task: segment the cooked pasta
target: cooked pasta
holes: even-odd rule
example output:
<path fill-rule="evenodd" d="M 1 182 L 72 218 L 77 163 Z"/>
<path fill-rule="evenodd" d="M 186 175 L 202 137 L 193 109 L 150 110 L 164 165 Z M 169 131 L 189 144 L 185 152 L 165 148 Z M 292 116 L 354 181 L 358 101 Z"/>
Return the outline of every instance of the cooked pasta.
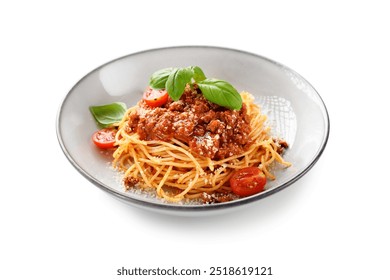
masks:
<path fill-rule="evenodd" d="M 114 155 L 113 165 L 124 172 L 124 184 L 128 189 L 132 187 L 154 189 L 159 197 L 175 202 L 185 199 L 193 199 L 200 198 L 213 194 L 219 194 L 228 195 L 232 193 L 229 180 L 234 172 L 243 168 L 254 166 L 259 168 L 269 180 L 275 179 L 270 167 L 277 162 L 287 167 L 291 165 L 280 156 L 285 143 L 272 137 L 270 133 L 270 128 L 265 125 L 266 115 L 262 114 L 259 107 L 255 104 L 253 96 L 247 92 L 242 92 L 243 107 L 240 111 L 228 110 L 223 111 L 218 106 L 213 107 L 215 113 L 210 120 L 207 115 L 210 110 L 204 110 L 199 113 L 195 110 L 204 104 L 195 100 L 192 107 L 190 98 L 202 100 L 193 89 L 187 88 L 187 99 L 171 103 L 162 108 L 151 108 L 144 104 L 142 100 L 135 106 L 129 109 L 119 124 Z M 170 126 L 164 126 L 164 117 L 171 121 Z M 186 122 L 183 118 L 188 118 L 192 122 Z M 180 112 L 173 116 L 174 112 Z"/>

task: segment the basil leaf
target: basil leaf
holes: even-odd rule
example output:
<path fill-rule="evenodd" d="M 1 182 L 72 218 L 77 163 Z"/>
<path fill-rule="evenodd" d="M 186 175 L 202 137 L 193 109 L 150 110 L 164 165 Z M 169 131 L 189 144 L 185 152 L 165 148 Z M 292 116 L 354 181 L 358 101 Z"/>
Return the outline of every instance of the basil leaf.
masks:
<path fill-rule="evenodd" d="M 122 119 L 124 115 L 127 110 L 126 104 L 125 104 L 121 102 L 116 102 L 114 103 L 97 106 L 90 106 L 89 109 L 99 126 L 103 128 L 111 126 L 116 123 L 120 122 Z"/>
<path fill-rule="evenodd" d="M 175 69 L 169 76 L 166 83 L 166 89 L 170 97 L 175 101 L 179 100 L 184 91 L 186 84 L 191 82 L 194 73 L 190 67 L 186 67 L 188 68 L 183 68 Z"/>
<path fill-rule="evenodd" d="M 240 95 L 236 89 L 232 85 L 227 82 L 222 80 L 212 79 L 206 79 L 197 83 L 199 87 L 206 99 L 214 103 L 232 110 L 240 110 L 242 106 L 242 99 Z"/>
<path fill-rule="evenodd" d="M 199 82 L 205 80 L 206 78 L 205 74 L 204 73 L 200 67 L 196 66 L 191 66 L 191 70 L 192 69 L 194 74 L 193 77 L 195 81 L 195 82 Z"/>
<path fill-rule="evenodd" d="M 151 76 L 149 85 L 155 89 L 160 89 L 165 88 L 171 98 L 175 101 L 179 100 L 183 93 L 187 84 L 193 85 L 195 82 L 198 86 L 207 100 L 214 103 L 232 110 L 239 110 L 242 106 L 242 100 L 240 95 L 234 87 L 226 81 L 214 79 L 207 79 L 202 69 L 197 66 L 191 66 L 184 68 L 167 68 L 157 71 Z"/>
<path fill-rule="evenodd" d="M 151 78 L 150 76 L 149 86 L 155 89 L 161 89 L 165 88 L 166 83 L 169 76 L 175 69 L 176 68 L 166 68 L 155 72 L 155 73 L 152 74 Z"/>

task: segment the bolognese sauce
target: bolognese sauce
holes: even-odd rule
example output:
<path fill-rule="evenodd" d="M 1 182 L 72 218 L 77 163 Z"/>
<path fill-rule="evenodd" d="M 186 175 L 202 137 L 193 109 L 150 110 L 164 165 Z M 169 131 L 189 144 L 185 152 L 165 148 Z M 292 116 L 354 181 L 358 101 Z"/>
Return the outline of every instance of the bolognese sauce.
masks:
<path fill-rule="evenodd" d="M 231 156 L 237 155 L 247 150 L 252 143 L 249 134 L 251 130 L 250 123 L 250 119 L 247 112 L 245 103 L 240 110 L 231 110 L 207 101 L 196 86 L 194 87 L 186 86 L 184 93 L 178 101 L 173 101 L 170 97 L 166 103 L 159 107 L 151 107 L 143 100 L 139 101 L 137 110 L 133 111 L 129 116 L 126 128 L 129 132 L 138 133 L 140 140 L 155 140 L 168 141 L 174 138 L 180 140 L 188 145 L 192 153 L 215 160 L 225 159 Z"/>

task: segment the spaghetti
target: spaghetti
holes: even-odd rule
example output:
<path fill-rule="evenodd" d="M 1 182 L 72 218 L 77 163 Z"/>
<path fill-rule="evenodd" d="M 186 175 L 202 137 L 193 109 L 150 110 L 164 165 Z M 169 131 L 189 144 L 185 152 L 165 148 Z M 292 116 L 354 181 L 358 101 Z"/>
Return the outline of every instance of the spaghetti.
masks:
<path fill-rule="evenodd" d="M 246 167 L 257 166 L 269 180 L 276 179 L 269 168 L 277 162 L 287 167 L 291 165 L 281 157 L 284 143 L 271 137 L 270 128 L 265 126 L 266 117 L 254 102 L 254 97 L 247 92 L 242 92 L 243 107 L 240 111 L 222 110 L 220 106 L 205 101 L 215 112 L 213 119 L 205 119 L 208 111 L 198 115 L 194 114 L 194 106 L 187 105 L 186 98 L 195 98 L 194 104 L 199 105 L 198 99 L 202 100 L 201 94 L 197 94 L 196 90 L 187 87 L 183 99 L 176 102 L 171 101 L 163 108 L 151 109 L 141 101 L 135 106 L 128 110 L 119 125 L 116 140 L 117 147 L 114 153 L 113 166 L 124 172 L 124 184 L 127 189 L 134 187 L 155 189 L 157 196 L 172 202 L 176 202 L 186 199 L 198 199 L 213 195 L 223 197 L 229 196 L 229 201 L 233 198 L 231 189 L 229 185 L 229 179 L 235 171 Z M 171 122 L 171 127 L 159 127 L 163 118 L 168 115 Z M 193 122 L 180 125 L 184 120 L 176 116 L 184 116 Z M 233 122 L 234 128 L 223 122 L 221 116 Z M 225 132 L 231 135 L 226 139 L 222 139 Z M 147 123 L 155 117 L 156 123 Z M 241 122 L 234 122 L 237 117 L 241 118 Z M 213 120 L 219 127 L 212 126 Z M 203 119 L 204 126 L 199 126 Z M 172 131 L 180 131 L 175 135 Z M 178 113 L 172 117 L 173 112 Z"/>

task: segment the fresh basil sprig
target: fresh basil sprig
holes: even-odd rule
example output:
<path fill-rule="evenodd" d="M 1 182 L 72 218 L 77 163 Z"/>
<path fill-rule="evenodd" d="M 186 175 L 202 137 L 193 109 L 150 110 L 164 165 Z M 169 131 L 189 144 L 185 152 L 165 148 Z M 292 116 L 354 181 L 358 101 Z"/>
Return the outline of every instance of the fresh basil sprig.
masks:
<path fill-rule="evenodd" d="M 198 82 L 202 81 L 206 79 L 206 77 L 204 73 L 200 67 L 196 66 L 191 66 L 191 68 L 194 74 L 193 75 L 194 80 L 197 82 Z"/>
<path fill-rule="evenodd" d="M 206 79 L 198 83 L 198 86 L 202 92 L 205 98 L 210 101 L 221 106 L 234 110 L 240 110 L 242 106 L 242 99 L 240 95 L 234 87 L 230 84 L 222 80 L 212 79 Z"/>
<path fill-rule="evenodd" d="M 125 104 L 121 102 L 116 102 L 114 103 L 96 106 L 90 106 L 89 109 L 97 123 L 101 128 L 104 128 L 109 127 L 121 121 L 127 109 L 126 104 Z"/>
<path fill-rule="evenodd" d="M 192 84 L 197 84 L 206 99 L 218 105 L 234 110 L 240 110 L 242 106 L 242 98 L 236 89 L 229 83 L 225 81 L 216 79 L 207 79 L 201 68 L 197 66 L 190 66 L 183 68 L 167 68 L 154 72 L 151 77 L 149 84 L 151 88 L 158 89 L 165 88 L 172 99 L 176 101 L 179 100 L 183 93 L 187 84 L 194 85 Z"/>
<path fill-rule="evenodd" d="M 176 68 L 166 68 L 155 72 L 151 77 L 149 83 L 152 88 L 156 89 L 160 89 L 165 88 L 167 80 L 169 76 L 172 72 L 176 70 Z"/>
<path fill-rule="evenodd" d="M 193 69 L 189 68 L 179 68 L 174 70 L 173 70 L 169 76 L 168 77 L 165 88 L 172 99 L 176 101 L 180 99 L 180 98 L 183 93 L 187 83 L 190 83 L 194 75 Z"/>

